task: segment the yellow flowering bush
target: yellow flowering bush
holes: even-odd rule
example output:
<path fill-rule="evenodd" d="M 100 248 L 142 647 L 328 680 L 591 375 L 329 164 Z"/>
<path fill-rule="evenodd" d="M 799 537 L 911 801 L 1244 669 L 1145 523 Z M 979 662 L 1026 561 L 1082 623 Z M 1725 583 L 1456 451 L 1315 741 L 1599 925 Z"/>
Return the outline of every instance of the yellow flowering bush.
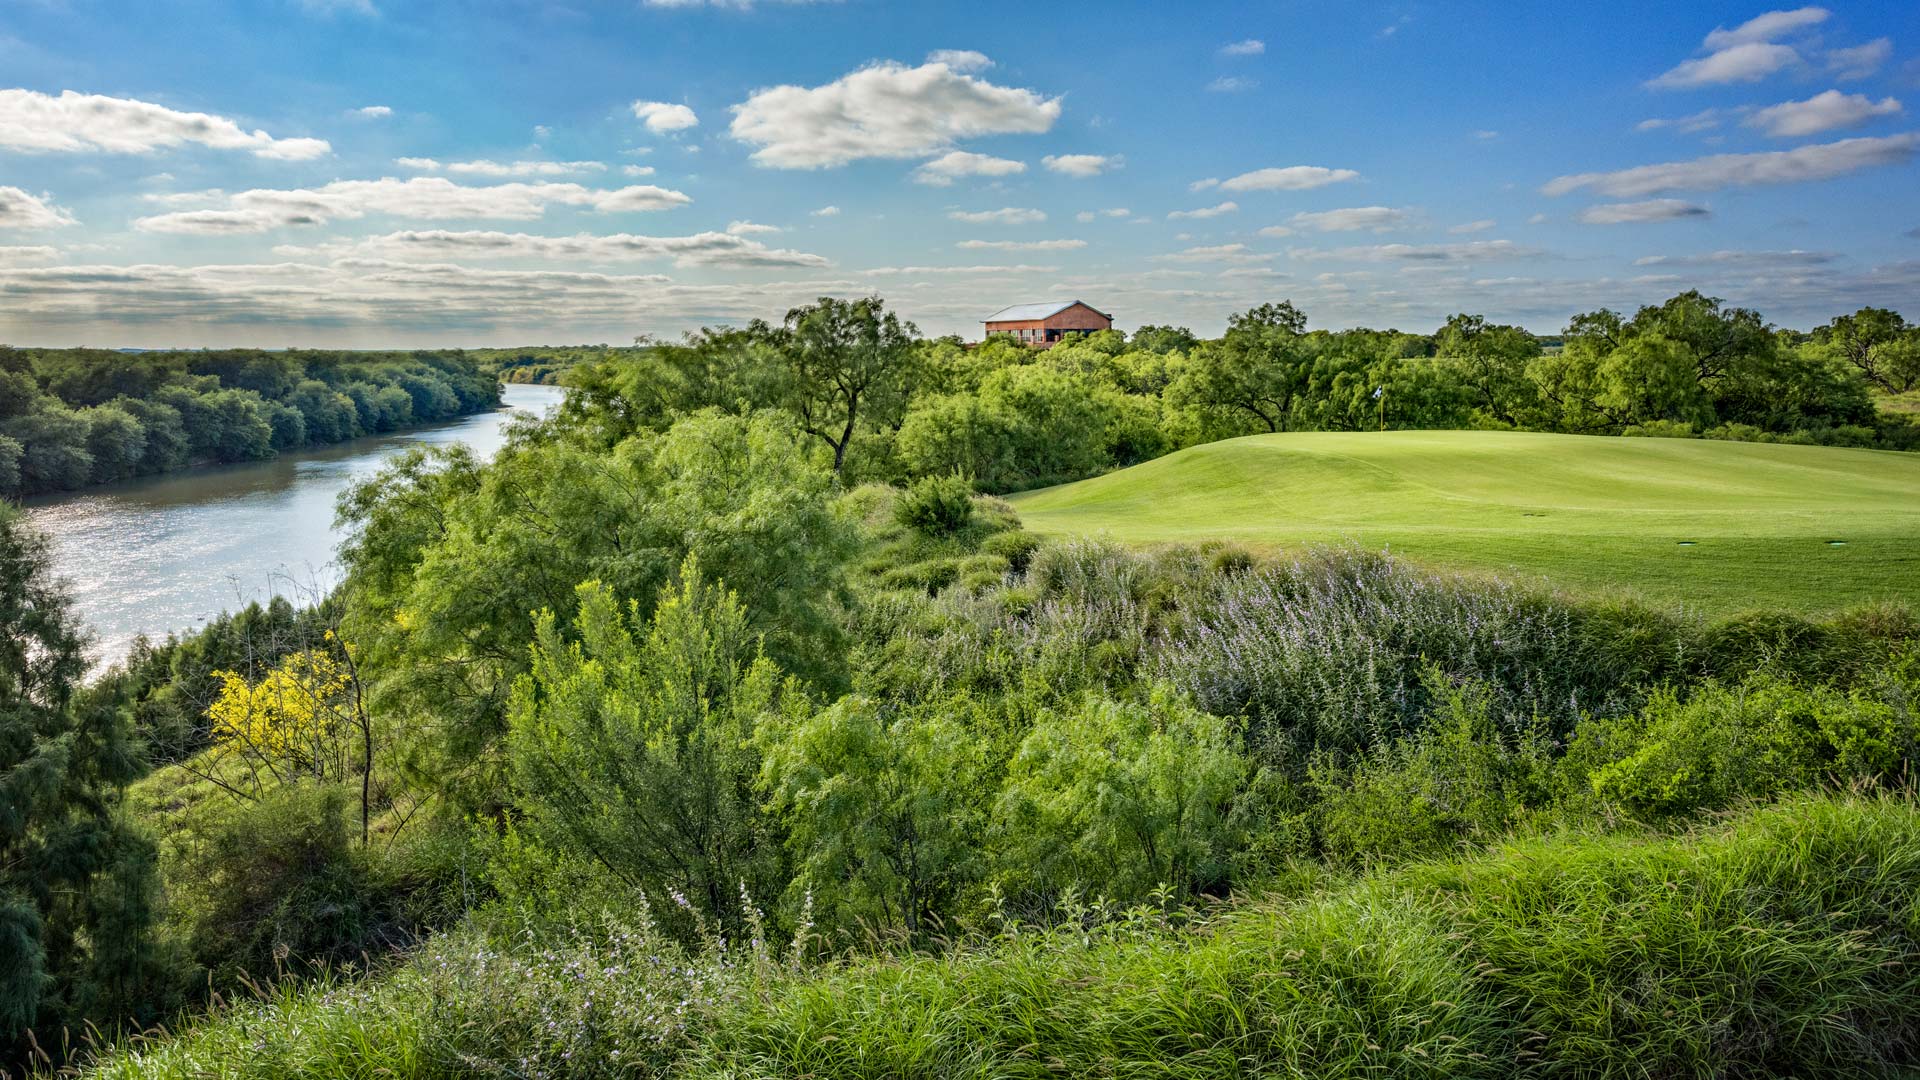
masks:
<path fill-rule="evenodd" d="M 215 738 L 226 745 L 280 759 L 311 759 L 328 743 L 349 714 L 344 698 L 349 688 L 349 675 L 342 664 L 324 652 L 310 650 L 293 653 L 255 685 L 233 670 L 215 673 L 222 683 L 220 694 L 207 712 Z"/>

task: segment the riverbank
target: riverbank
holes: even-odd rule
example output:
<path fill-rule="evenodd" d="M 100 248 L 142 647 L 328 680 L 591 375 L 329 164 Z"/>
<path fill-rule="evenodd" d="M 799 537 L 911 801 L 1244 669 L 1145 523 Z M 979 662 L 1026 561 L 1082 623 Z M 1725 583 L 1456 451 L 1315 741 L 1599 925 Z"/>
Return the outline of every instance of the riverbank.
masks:
<path fill-rule="evenodd" d="M 116 662 L 139 635 L 157 637 L 198 627 L 218 614 L 276 594 L 309 599 L 322 594 L 337 581 L 332 562 L 339 538 L 333 523 L 334 502 L 350 483 L 373 472 L 390 456 L 412 447 L 463 444 L 488 457 L 504 442 L 506 424 L 517 413 L 540 413 L 561 401 L 565 391 L 555 386 L 515 384 L 504 387 L 502 408 L 446 423 L 284 454 L 268 460 L 175 473 L 78 492 L 32 498 L 22 504 L 28 521 L 51 538 L 57 572 L 69 581 L 75 604 L 94 636 L 91 654 L 97 665 Z"/>

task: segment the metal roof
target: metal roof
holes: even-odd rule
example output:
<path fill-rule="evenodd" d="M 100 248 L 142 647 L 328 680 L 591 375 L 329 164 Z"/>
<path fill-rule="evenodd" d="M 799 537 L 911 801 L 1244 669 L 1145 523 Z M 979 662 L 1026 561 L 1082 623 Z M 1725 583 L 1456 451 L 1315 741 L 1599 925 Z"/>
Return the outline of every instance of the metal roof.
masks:
<path fill-rule="evenodd" d="M 1082 302 L 1077 300 L 1065 300 L 1067 301 L 1034 303 L 1016 305 L 1005 308 L 987 317 L 982 321 L 989 322 L 1043 320 Z"/>

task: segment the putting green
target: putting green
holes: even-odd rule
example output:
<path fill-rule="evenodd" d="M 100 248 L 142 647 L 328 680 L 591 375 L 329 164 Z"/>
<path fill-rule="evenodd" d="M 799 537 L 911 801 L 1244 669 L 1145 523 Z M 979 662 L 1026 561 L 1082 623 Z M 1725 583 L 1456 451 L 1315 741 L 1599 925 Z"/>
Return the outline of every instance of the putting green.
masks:
<path fill-rule="evenodd" d="M 1248 437 L 1199 446 L 1104 476 L 1011 497 L 1029 529 L 1045 534 L 1102 534 L 1133 544 L 1228 539 L 1266 550 L 1351 541 L 1434 565 L 1537 578 L 1574 590 L 1623 589 L 1713 612 L 1774 605 L 1814 612 L 1888 597 L 1920 604 L 1920 454 L 1787 445 L 1500 432 L 1407 431 L 1376 433 L 1296 433 Z"/>

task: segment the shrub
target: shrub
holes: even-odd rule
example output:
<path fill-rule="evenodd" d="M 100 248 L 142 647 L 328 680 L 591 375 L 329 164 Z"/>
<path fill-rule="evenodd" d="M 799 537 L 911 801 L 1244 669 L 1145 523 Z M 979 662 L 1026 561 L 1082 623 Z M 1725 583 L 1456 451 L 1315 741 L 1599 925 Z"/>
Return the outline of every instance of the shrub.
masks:
<path fill-rule="evenodd" d="M 1658 666 L 1649 674 L 1646 655 L 1596 638 L 1578 606 L 1498 581 L 1436 577 L 1384 556 L 1347 551 L 1325 553 L 1234 575 L 1216 575 L 1155 651 L 1155 673 L 1187 691 L 1207 712 L 1249 717 L 1251 745 L 1268 765 L 1302 761 L 1316 748 L 1342 755 L 1416 731 L 1433 702 L 1430 683 L 1420 675 L 1431 664 L 1449 678 L 1481 680 L 1501 729 L 1511 734 L 1531 728 L 1538 717 L 1553 735 L 1568 730 L 1583 712 L 1627 709 L 1638 700 L 1635 678 L 1667 673 Z M 1654 665 L 1672 661 L 1656 653 Z"/>
<path fill-rule="evenodd" d="M 896 503 L 894 509 L 895 519 L 902 525 L 932 537 L 948 537 L 959 533 L 973 521 L 974 513 L 971 482 L 958 475 L 924 477 L 914 482 Z"/>
<path fill-rule="evenodd" d="M 171 923 L 194 961 L 212 973 L 214 983 L 227 987 L 243 976 L 262 977 L 301 962 L 339 962 L 409 943 L 413 930 L 397 917 L 392 899 L 378 884 L 371 854 L 354 846 L 346 812 L 352 796 L 343 785 L 301 781 L 274 788 L 256 803 L 215 799 L 174 837 L 167 872 Z"/>
<path fill-rule="evenodd" d="M 1798 686 L 1768 674 L 1755 675 L 1736 687 L 1706 686 L 1684 700 L 1672 691 L 1660 691 L 1639 714 L 1581 725 L 1569 755 L 1568 768 L 1584 772 L 1594 793 L 1640 814 L 1666 816 L 1726 808 L 1744 800 L 1767 798 L 1829 784 L 1885 782 L 1907 773 L 1920 745 L 1920 715 L 1915 712 L 1915 665 L 1910 661 L 1886 675 L 1877 691 Z"/>
<path fill-rule="evenodd" d="M 983 554 L 998 555 L 1005 559 L 1012 570 L 1021 573 L 1025 572 L 1033 555 L 1042 545 L 1040 538 L 1017 528 L 993 534 L 982 542 L 980 550 Z"/>
<path fill-rule="evenodd" d="M 1351 862 L 1443 855 L 1466 845 L 1484 845 L 1499 840 L 1550 799 L 1551 747 L 1538 731 L 1502 732 L 1491 712 L 1491 690 L 1483 683 L 1453 684 L 1433 668 L 1424 675 L 1438 708 L 1423 730 L 1373 750 L 1345 769 L 1323 757 L 1309 773 L 1324 852 L 1336 860 Z"/>
<path fill-rule="evenodd" d="M 1688 422 L 1662 419 L 1652 419 L 1628 426 L 1620 434 L 1629 437 L 1671 438 L 1690 439 L 1700 437 L 1694 425 Z"/>
<path fill-rule="evenodd" d="M 1090 696 L 1076 706 L 1049 710 L 1037 720 L 1008 765 L 1007 785 L 994 814 L 1004 881 L 1057 896 L 1060 889 L 1079 888 L 1124 902 L 1143 899 L 1157 886 L 1184 895 L 1224 885 L 1232 842 L 1226 825 L 1233 800 L 1249 773 L 1235 724 L 1194 709 L 1163 685 L 1143 704 L 1125 704 Z"/>

